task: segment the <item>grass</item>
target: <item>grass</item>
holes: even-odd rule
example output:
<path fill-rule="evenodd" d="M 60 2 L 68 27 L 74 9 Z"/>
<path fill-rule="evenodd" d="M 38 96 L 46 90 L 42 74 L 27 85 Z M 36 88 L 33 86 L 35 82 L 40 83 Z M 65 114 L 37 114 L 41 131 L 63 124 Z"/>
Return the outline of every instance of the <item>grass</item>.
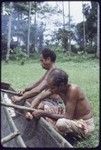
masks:
<path fill-rule="evenodd" d="M 78 143 L 76 146 L 77 148 L 80 147 L 94 148 L 98 146 L 99 144 L 99 64 L 98 60 L 94 59 L 87 59 L 83 61 L 79 60 L 81 61 L 72 61 L 72 59 L 68 60 L 67 61 L 66 56 L 64 61 L 57 59 L 58 60 L 56 64 L 58 67 L 64 70 L 68 73 L 69 77 L 69 81 L 73 83 L 78 84 L 85 92 L 91 104 L 93 110 L 95 125 L 95 130 L 92 136 L 88 138 L 88 139 Z M 21 90 L 27 86 L 38 80 L 45 72 L 40 65 L 41 64 L 37 62 L 39 61 L 30 60 L 26 62 L 25 63 L 24 65 L 20 65 L 20 63 L 15 61 L 12 61 L 8 64 L 2 62 L 1 69 L 1 80 L 5 82 L 11 83 L 11 85 L 14 89 L 19 90 Z"/>

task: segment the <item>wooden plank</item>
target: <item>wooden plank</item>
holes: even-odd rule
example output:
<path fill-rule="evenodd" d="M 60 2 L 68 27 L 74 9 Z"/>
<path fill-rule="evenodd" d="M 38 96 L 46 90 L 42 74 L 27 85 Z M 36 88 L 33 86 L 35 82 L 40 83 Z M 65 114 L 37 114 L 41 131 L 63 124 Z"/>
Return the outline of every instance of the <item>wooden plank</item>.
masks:
<path fill-rule="evenodd" d="M 13 139 L 21 133 L 19 131 L 15 131 L 17 132 L 12 133 L 1 139 L 1 144 L 4 144 L 8 142 Z"/>

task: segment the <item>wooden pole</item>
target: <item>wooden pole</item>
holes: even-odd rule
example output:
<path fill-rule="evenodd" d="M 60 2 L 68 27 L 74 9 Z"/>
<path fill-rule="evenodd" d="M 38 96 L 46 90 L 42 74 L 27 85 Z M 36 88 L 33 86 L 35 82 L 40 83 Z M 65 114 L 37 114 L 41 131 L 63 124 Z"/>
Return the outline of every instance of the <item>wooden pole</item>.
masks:
<path fill-rule="evenodd" d="M 5 137 L 1 139 L 1 144 L 4 144 L 8 142 L 13 139 L 21 133 L 19 131 L 15 131 L 17 132 L 12 133 Z"/>
<path fill-rule="evenodd" d="M 22 94 L 9 90 L 1 89 L 1 92 L 3 92 L 15 95 L 20 96 L 22 96 Z"/>
<path fill-rule="evenodd" d="M 12 107 L 16 109 L 19 109 L 28 111 L 32 111 L 32 112 L 36 110 L 30 107 L 27 107 L 18 105 L 12 104 L 8 104 L 4 102 L 1 102 L 1 105 L 8 107 Z"/>

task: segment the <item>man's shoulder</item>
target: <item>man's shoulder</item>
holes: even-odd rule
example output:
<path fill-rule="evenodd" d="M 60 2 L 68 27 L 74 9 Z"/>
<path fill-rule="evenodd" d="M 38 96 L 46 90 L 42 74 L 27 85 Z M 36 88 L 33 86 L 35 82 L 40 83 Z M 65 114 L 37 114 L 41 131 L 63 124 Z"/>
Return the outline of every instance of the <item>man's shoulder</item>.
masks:
<path fill-rule="evenodd" d="M 47 79 L 52 71 L 56 70 L 56 68 L 52 68 L 46 71 L 44 80 L 48 80 Z"/>
<path fill-rule="evenodd" d="M 72 92 L 71 93 L 75 96 L 79 98 L 77 99 L 84 99 L 85 98 L 85 94 L 83 90 L 82 91 L 81 87 L 75 84 L 72 84 L 71 87 L 72 91 L 71 89 Z"/>
<path fill-rule="evenodd" d="M 76 84 L 70 84 L 70 88 L 73 90 L 80 90 L 80 87 Z"/>
<path fill-rule="evenodd" d="M 78 96 L 76 95 L 80 95 L 81 91 L 82 91 L 80 87 L 81 86 L 79 86 L 76 84 L 70 84 L 70 87 L 71 95 L 75 96 L 74 95 Z"/>
<path fill-rule="evenodd" d="M 47 75 L 51 75 L 49 74 L 57 69 L 56 67 L 55 67 L 53 67 L 47 71 Z"/>

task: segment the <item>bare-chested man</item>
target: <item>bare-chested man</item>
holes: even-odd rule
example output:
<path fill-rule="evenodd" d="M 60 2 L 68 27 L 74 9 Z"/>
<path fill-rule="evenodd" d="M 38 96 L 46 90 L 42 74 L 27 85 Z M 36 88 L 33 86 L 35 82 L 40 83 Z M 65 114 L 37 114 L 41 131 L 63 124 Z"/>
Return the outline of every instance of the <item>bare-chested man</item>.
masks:
<path fill-rule="evenodd" d="M 49 113 L 48 111 L 38 110 L 35 111 L 31 114 L 35 117 L 48 117 L 56 121 L 55 126 L 56 130 L 62 134 L 63 135 L 65 135 L 71 132 L 82 137 L 86 137 L 85 136 L 90 134 L 94 129 L 94 124 L 93 117 L 90 104 L 87 98 L 83 92 L 80 87 L 74 84 L 69 84 L 68 81 L 68 75 L 63 71 L 59 69 L 57 69 L 53 71 L 50 73 L 47 83 L 48 81 L 48 86 L 52 94 L 58 94 L 62 99 L 65 105 L 65 111 L 63 115 L 61 115 L 53 113 Z"/>
<path fill-rule="evenodd" d="M 23 95 L 21 96 L 14 96 L 13 102 L 14 100 L 14 102 L 23 100 L 29 98 L 36 96 L 38 94 L 43 90 L 47 88 L 47 80 L 48 76 L 53 69 L 56 68 L 55 63 L 56 59 L 56 55 L 55 52 L 49 49 L 44 49 L 41 54 L 40 59 L 41 64 L 44 69 L 47 70 L 44 76 L 37 82 L 32 85 L 32 86 L 25 88 L 26 89 L 22 91 Z"/>

